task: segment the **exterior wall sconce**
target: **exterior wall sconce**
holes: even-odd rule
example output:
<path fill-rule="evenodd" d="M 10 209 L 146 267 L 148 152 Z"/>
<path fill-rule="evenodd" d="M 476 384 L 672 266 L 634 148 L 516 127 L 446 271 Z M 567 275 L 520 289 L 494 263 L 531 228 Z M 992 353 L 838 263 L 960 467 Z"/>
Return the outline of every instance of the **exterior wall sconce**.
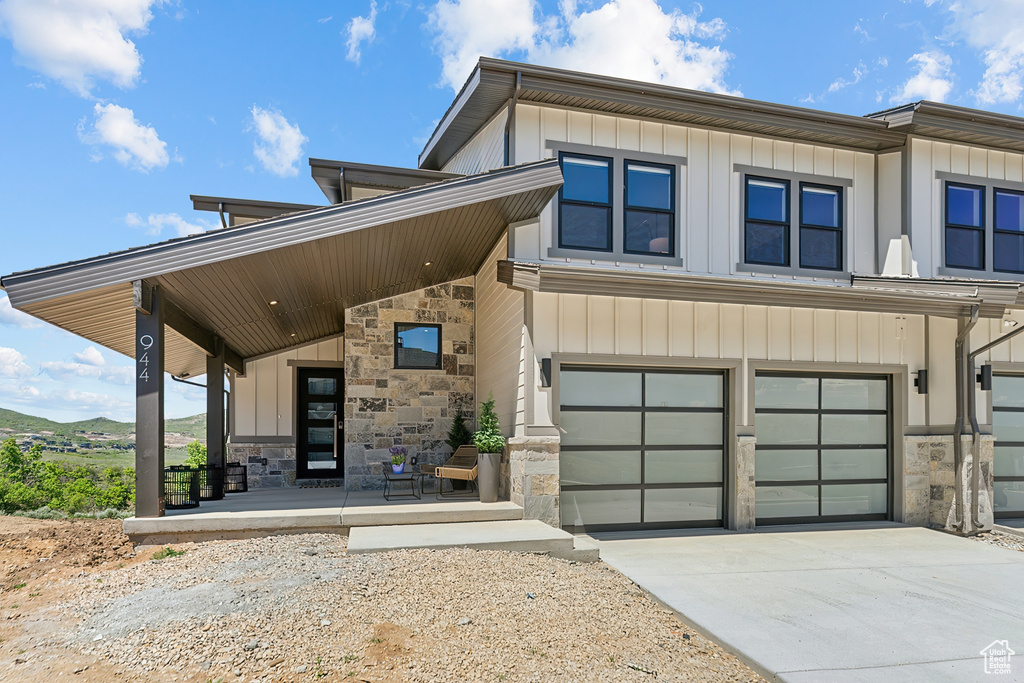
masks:
<path fill-rule="evenodd" d="M 916 373 L 917 377 L 914 381 L 914 383 L 917 388 L 917 393 L 923 395 L 928 393 L 928 369 L 921 369 Z"/>
<path fill-rule="evenodd" d="M 552 358 L 543 358 L 541 361 L 541 387 L 546 388 L 551 387 L 551 380 Z"/>
<path fill-rule="evenodd" d="M 984 391 L 991 391 L 992 387 L 992 368 L 991 364 L 986 364 L 981 367 L 981 371 L 977 378 L 981 385 L 981 389 Z"/>

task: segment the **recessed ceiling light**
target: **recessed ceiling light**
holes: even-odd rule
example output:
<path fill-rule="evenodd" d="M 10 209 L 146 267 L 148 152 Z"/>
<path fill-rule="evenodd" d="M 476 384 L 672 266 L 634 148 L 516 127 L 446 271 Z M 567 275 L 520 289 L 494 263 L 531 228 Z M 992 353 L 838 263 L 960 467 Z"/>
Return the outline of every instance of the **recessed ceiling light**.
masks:
<path fill-rule="evenodd" d="M 277 305 L 279 301 L 275 300 L 271 300 L 269 303 L 269 305 Z"/>
<path fill-rule="evenodd" d="M 432 265 L 432 262 L 430 261 L 428 261 L 424 263 L 424 266 L 428 266 Z"/>
<path fill-rule="evenodd" d="M 296 335 L 296 333 L 291 333 L 290 335 L 291 337 L 295 337 Z"/>

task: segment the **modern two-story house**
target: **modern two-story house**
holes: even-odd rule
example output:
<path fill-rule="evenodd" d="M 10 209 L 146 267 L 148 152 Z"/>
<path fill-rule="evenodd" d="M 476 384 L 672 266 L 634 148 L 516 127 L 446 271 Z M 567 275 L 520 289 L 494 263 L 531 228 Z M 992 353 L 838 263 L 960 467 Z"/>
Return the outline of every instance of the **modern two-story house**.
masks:
<path fill-rule="evenodd" d="M 404 445 L 426 462 L 445 459 L 444 437 L 457 410 L 472 416 L 479 402 L 492 394 L 508 439 L 501 489 L 531 517 L 572 530 L 722 526 L 739 530 L 780 523 L 890 520 L 969 533 L 1002 516 L 1024 516 L 1024 339 L 1014 339 L 1024 315 L 1024 119 L 926 102 L 857 117 L 483 58 L 444 116 L 413 169 L 310 159 L 311 172 L 329 202 L 322 207 L 196 195 L 195 209 L 220 212 L 221 230 L 2 278 L 14 307 L 136 359 L 138 370 L 138 516 L 162 515 L 162 373 L 208 379 L 211 460 L 244 460 L 252 488 L 336 484 L 352 490 L 381 487 L 380 465 L 391 445 Z"/>

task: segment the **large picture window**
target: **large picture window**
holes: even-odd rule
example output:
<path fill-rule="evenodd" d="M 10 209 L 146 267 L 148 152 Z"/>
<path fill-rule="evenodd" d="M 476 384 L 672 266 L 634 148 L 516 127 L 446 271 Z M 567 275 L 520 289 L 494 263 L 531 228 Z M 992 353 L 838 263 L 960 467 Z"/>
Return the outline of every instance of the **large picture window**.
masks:
<path fill-rule="evenodd" d="M 441 325 L 437 324 L 395 323 L 394 338 L 394 369 L 441 369 L 442 365 L 441 344 Z"/>
<path fill-rule="evenodd" d="M 611 190 L 612 168 L 610 159 L 589 156 L 562 154 L 560 158 L 564 183 L 560 191 L 559 212 L 559 246 L 563 248 L 608 251 L 612 250 L 612 194 Z"/>

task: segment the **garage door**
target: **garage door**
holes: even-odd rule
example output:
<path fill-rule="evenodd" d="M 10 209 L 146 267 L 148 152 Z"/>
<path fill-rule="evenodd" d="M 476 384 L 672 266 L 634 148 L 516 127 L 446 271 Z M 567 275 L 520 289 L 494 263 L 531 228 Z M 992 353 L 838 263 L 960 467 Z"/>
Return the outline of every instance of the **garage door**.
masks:
<path fill-rule="evenodd" d="M 996 517 L 1024 517 L 1024 376 L 997 375 L 993 377 L 992 402 L 993 413 L 992 418 L 995 441 L 993 470 L 994 478 L 993 508 Z"/>
<path fill-rule="evenodd" d="M 717 372 L 625 369 L 563 366 L 559 373 L 561 518 L 564 528 L 594 530 L 720 526 L 723 522 L 723 480 L 726 419 L 724 374 Z"/>
<path fill-rule="evenodd" d="M 891 386 L 888 376 L 758 374 L 755 379 L 756 443 L 755 468 L 756 492 L 756 524 L 767 524 L 888 519 L 891 508 L 891 465 L 892 461 Z"/>

